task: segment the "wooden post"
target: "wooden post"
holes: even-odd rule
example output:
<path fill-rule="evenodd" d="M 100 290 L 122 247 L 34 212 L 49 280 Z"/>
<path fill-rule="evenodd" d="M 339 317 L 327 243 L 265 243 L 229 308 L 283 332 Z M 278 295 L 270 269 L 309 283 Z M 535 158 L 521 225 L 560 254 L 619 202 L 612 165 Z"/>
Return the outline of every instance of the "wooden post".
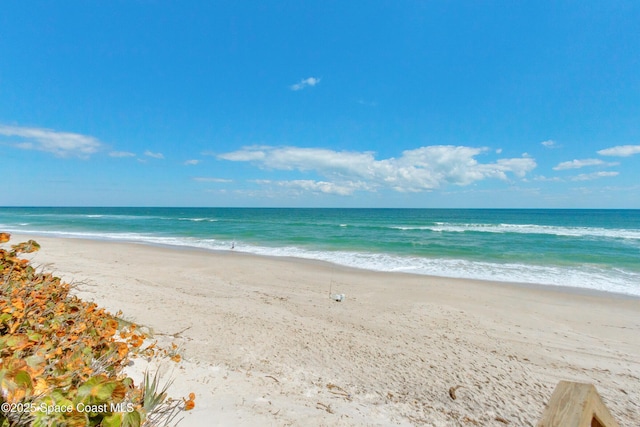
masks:
<path fill-rule="evenodd" d="M 560 381 L 556 387 L 537 427 L 619 427 L 619 425 L 614 419 L 606 407 L 593 384 L 588 384 L 565 381 Z"/>

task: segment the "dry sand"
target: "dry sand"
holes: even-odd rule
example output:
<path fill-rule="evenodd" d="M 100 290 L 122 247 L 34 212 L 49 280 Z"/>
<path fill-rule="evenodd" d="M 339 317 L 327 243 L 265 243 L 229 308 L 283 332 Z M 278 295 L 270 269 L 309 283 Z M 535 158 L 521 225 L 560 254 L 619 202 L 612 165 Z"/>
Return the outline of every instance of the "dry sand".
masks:
<path fill-rule="evenodd" d="M 593 383 L 621 426 L 640 427 L 640 299 L 556 288 L 365 271 L 297 259 L 257 257 L 236 252 L 219 253 L 108 242 L 37 237 L 43 248 L 32 258 L 76 286 L 80 295 L 114 312 L 122 309 L 124 318 L 149 327 L 160 341 L 180 343 L 184 359 L 180 364 L 161 364 L 176 381 L 170 391 L 177 397 L 195 391 L 197 408 L 186 414 L 181 426 L 357 426 L 417 425 L 454 426 L 535 426 L 559 379 Z M 346 294 L 344 302 L 329 299 L 330 286 L 333 292 Z M 132 371 L 137 376 L 145 364 L 140 359 Z M 455 401 L 449 395 L 450 387 L 458 387 Z M 12 242 L 25 241 L 27 236 L 13 236 Z"/>

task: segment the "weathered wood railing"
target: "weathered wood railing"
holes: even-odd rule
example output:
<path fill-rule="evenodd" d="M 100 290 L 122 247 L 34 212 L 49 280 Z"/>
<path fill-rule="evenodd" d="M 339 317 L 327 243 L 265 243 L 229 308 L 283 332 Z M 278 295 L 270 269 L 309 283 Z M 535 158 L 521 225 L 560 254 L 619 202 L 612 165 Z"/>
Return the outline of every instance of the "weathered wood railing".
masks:
<path fill-rule="evenodd" d="M 611 415 L 593 385 L 566 381 L 560 381 L 556 387 L 537 427 L 620 427 Z"/>

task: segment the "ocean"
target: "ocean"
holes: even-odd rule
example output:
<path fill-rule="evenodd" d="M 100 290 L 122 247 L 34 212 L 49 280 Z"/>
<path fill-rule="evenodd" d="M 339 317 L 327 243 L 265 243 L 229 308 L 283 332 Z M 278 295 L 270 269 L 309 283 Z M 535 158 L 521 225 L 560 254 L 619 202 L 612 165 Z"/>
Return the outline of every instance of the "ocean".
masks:
<path fill-rule="evenodd" d="M 219 250 L 232 250 L 262 255 L 307 258 L 370 270 L 404 272 L 417 274 L 574 287 L 640 296 L 640 210 L 454 209 L 332 209 L 268 208 L 12 208 L 0 208 L 0 232 L 119 241 Z"/>

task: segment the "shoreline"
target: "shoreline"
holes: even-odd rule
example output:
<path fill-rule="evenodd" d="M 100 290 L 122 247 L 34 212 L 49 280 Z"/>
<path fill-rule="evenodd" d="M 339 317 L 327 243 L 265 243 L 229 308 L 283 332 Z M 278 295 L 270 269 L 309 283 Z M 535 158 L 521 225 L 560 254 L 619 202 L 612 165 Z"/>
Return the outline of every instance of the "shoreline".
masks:
<path fill-rule="evenodd" d="M 640 300 L 609 293 L 588 294 L 555 289 L 546 285 L 535 286 L 354 269 L 315 260 L 263 256 L 229 251 L 159 247 L 145 244 L 13 235 L 10 244 L 34 238 L 43 248 L 28 258 L 69 282 L 75 282 L 78 295 L 112 311 L 122 310 L 124 318 L 151 329 L 160 340 L 177 340 L 185 358 L 173 371 L 175 396 L 197 393 L 196 410 L 185 415 L 184 426 L 227 425 L 429 425 L 438 426 L 461 425 L 473 421 L 482 425 L 501 426 L 500 417 L 513 425 L 534 426 L 559 379 L 593 383 L 621 426 L 636 426 L 640 420 L 640 363 L 635 359 L 640 352 Z M 330 300 L 328 288 L 347 295 L 343 303 Z M 456 401 L 449 396 L 448 389 L 459 386 Z"/>
<path fill-rule="evenodd" d="M 220 255 L 233 254 L 242 256 L 280 260 L 289 260 L 302 263 L 312 263 L 330 268 L 384 274 L 397 274 L 456 281 L 466 281 L 498 285 L 546 290 L 552 290 L 559 292 L 598 297 L 640 300 L 640 295 L 594 289 L 586 287 L 566 286 L 551 284 L 511 281 L 491 280 L 479 278 L 469 278 L 417 273 L 402 271 L 390 271 L 369 269 L 364 267 L 351 266 L 325 260 L 285 255 L 281 256 L 276 255 L 260 254 L 238 250 L 211 249 L 185 245 L 175 245 L 142 241 L 84 237 L 71 237 L 33 233 L 11 232 L 12 236 L 19 236 L 23 240 L 28 240 L 29 238 L 75 240 L 96 242 L 145 246 L 180 251 L 191 251 L 201 253 L 208 253 Z"/>

